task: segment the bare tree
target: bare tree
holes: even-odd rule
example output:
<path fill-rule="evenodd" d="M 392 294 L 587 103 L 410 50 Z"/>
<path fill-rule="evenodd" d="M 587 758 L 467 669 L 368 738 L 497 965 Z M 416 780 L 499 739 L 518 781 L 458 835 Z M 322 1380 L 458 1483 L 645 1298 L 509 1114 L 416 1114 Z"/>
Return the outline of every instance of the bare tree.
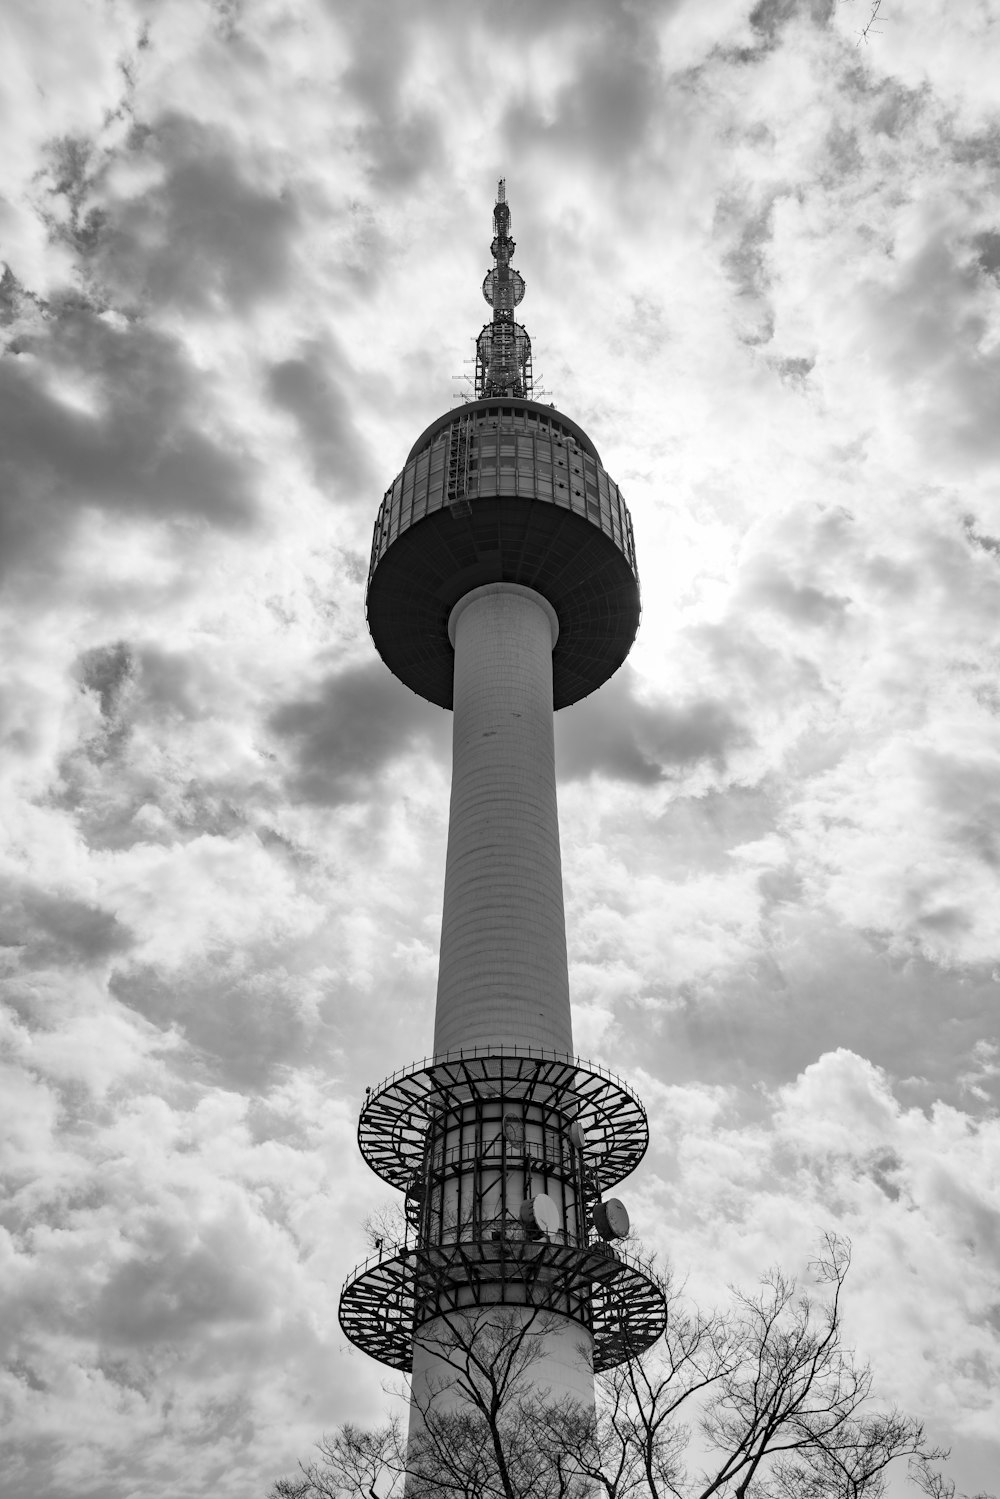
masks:
<path fill-rule="evenodd" d="M 309 1496 L 320 1491 L 314 1489 L 308 1479 L 304 1478 L 300 1480 L 294 1479 L 279 1478 L 274 1483 L 269 1491 L 268 1499 L 309 1499 Z"/>
<path fill-rule="evenodd" d="M 278 1479 L 269 1491 L 268 1499 L 341 1499 L 348 1495 L 361 1499 L 389 1499 L 399 1487 L 405 1470 L 405 1441 L 397 1421 L 390 1421 L 380 1428 L 366 1429 L 347 1423 L 331 1436 L 325 1436 L 318 1445 L 319 1460 L 300 1464 L 300 1477 Z"/>
<path fill-rule="evenodd" d="M 753 1293 L 734 1289 L 726 1311 L 705 1313 L 693 1307 L 667 1277 L 663 1282 L 668 1311 L 666 1330 L 658 1343 L 597 1378 L 597 1410 L 567 1400 L 545 1401 L 527 1376 L 541 1357 L 552 1314 L 535 1308 L 483 1307 L 445 1313 L 420 1334 L 442 1371 L 416 1421 L 405 1455 L 399 1429 L 392 1425 L 366 1435 L 349 1426 L 320 1445 L 322 1462 L 302 1468 L 306 1488 L 272 1489 L 271 1499 L 388 1499 L 405 1476 L 407 1499 L 673 1499 L 881 1499 L 892 1466 L 908 1461 L 910 1477 L 929 1499 L 958 1499 L 954 1485 L 932 1466 L 948 1454 L 930 1445 L 920 1421 L 874 1404 L 872 1369 L 843 1343 L 842 1299 L 851 1253 L 847 1240 L 827 1234 L 810 1269 L 817 1289 L 810 1295 L 779 1270 L 769 1271 Z"/>
<path fill-rule="evenodd" d="M 415 1495 L 452 1494 L 459 1499 L 519 1499 L 529 1494 L 538 1499 L 563 1499 L 579 1487 L 574 1465 L 537 1439 L 540 1412 L 556 1409 L 527 1377 L 544 1354 L 546 1337 L 556 1319 L 544 1308 L 486 1306 L 443 1313 L 421 1331 L 422 1348 L 434 1356 L 440 1373 L 430 1381 L 430 1393 L 417 1408 L 418 1419 L 408 1454 L 408 1487 Z M 578 1415 L 572 1402 L 561 1403 L 567 1419 Z"/>
<path fill-rule="evenodd" d="M 868 0 L 869 8 L 869 13 L 865 24 L 859 33 L 857 45 L 859 48 L 863 43 L 867 44 L 870 35 L 882 35 L 881 31 L 877 29 L 876 24 L 879 18 L 882 0 Z"/>
<path fill-rule="evenodd" d="M 686 1416 L 695 1412 L 714 1386 L 737 1370 L 741 1348 L 730 1318 L 689 1308 L 683 1293 L 667 1275 L 661 1281 L 668 1312 L 664 1335 L 649 1353 L 636 1352 L 630 1359 L 598 1378 L 597 1439 L 605 1461 L 629 1474 L 628 1484 L 655 1499 L 662 1494 L 679 1494 L 684 1476 L 684 1458 L 690 1434 Z"/>
<path fill-rule="evenodd" d="M 370 1248 L 377 1252 L 382 1250 L 384 1246 L 393 1246 L 407 1240 L 408 1228 L 404 1213 L 397 1199 L 382 1202 L 363 1220 L 362 1229 L 366 1240 Z"/>
<path fill-rule="evenodd" d="M 754 1294 L 734 1289 L 732 1305 L 724 1315 L 680 1314 L 678 1296 L 666 1286 L 671 1314 L 665 1336 L 652 1352 L 638 1355 L 603 1378 L 603 1418 L 614 1414 L 613 1442 L 603 1442 L 604 1454 L 624 1445 L 642 1470 L 644 1496 L 657 1499 L 826 1499 L 876 1499 L 884 1490 L 886 1469 L 904 1457 L 923 1465 L 946 1455 L 928 1446 L 922 1426 L 910 1417 L 864 1409 L 872 1400 L 872 1372 L 842 1341 L 842 1290 L 851 1263 L 848 1241 L 828 1234 L 811 1269 L 824 1294 L 818 1299 L 798 1290 L 796 1282 L 778 1270 L 769 1271 Z M 682 1419 L 690 1411 L 709 1456 L 696 1473 L 688 1473 L 685 1460 L 692 1430 Z"/>
<path fill-rule="evenodd" d="M 938 1471 L 925 1468 L 913 1475 L 918 1486 L 931 1499 L 965 1499 L 965 1496 L 957 1496 L 955 1482 Z M 992 1495 L 985 1492 L 980 1492 L 973 1496 L 968 1496 L 968 1499 L 995 1499 Z"/>
<path fill-rule="evenodd" d="M 395 1421 L 369 1431 L 347 1424 L 318 1444 L 319 1460 L 300 1465 L 300 1478 L 277 1480 L 268 1499 L 390 1499 L 405 1486 L 408 1499 L 549 1499 L 585 1499 L 579 1471 L 565 1451 L 538 1442 L 539 1410 L 554 1411 L 527 1376 L 542 1357 L 554 1316 L 544 1308 L 491 1306 L 445 1310 L 421 1330 L 421 1347 L 434 1358 L 438 1372 L 428 1383 L 429 1392 L 415 1408 L 408 1441 Z M 564 1408 L 568 1420 L 578 1420 L 580 1412 L 568 1401 Z"/>

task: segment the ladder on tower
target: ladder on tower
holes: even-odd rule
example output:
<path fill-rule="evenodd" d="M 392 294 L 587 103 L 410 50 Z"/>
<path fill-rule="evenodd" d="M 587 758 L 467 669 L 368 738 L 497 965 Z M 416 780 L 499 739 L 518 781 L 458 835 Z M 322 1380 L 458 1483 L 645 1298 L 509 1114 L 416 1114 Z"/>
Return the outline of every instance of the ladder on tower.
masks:
<path fill-rule="evenodd" d="M 468 476 L 470 421 L 464 418 L 454 424 L 451 430 L 448 455 L 446 499 L 450 513 L 455 519 L 472 514 L 468 498 Z"/>

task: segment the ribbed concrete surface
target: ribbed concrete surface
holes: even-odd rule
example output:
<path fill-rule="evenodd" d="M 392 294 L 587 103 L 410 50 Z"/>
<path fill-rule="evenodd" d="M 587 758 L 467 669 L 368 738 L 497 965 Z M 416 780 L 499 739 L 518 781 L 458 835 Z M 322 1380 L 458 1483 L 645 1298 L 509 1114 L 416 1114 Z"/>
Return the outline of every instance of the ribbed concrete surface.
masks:
<path fill-rule="evenodd" d="M 543 598 L 517 585 L 497 584 L 474 590 L 454 608 L 451 629 L 455 651 L 453 774 L 434 1045 L 436 1054 L 463 1047 L 509 1044 L 573 1052 L 554 767 L 552 691 L 553 614 Z"/>

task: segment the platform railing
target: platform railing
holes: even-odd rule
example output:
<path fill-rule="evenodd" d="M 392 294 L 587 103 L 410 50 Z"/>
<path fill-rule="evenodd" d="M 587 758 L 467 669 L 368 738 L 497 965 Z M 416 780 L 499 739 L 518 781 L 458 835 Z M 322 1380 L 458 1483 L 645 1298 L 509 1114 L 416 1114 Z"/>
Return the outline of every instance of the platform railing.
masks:
<path fill-rule="evenodd" d="M 437 1066 L 445 1066 L 468 1060 L 486 1060 L 494 1058 L 506 1058 L 560 1062 L 608 1081 L 642 1108 L 640 1097 L 617 1074 L 600 1064 L 581 1057 L 553 1049 L 507 1044 L 492 1044 L 454 1050 L 426 1057 L 399 1068 L 381 1080 L 376 1086 L 366 1089 L 364 1108 L 394 1084 L 404 1078 L 428 1071 Z"/>
<path fill-rule="evenodd" d="M 496 1242 L 482 1237 L 451 1240 L 441 1245 L 418 1246 L 416 1235 L 407 1234 L 404 1239 L 384 1246 L 356 1264 L 345 1278 L 341 1288 L 341 1295 L 357 1280 L 379 1265 L 412 1255 L 429 1253 L 440 1247 L 455 1248 Z M 567 1247 L 576 1248 L 583 1254 L 600 1254 L 637 1272 L 655 1283 L 659 1284 L 659 1276 L 652 1260 L 609 1245 L 596 1235 L 589 1236 L 586 1241 L 572 1241 L 569 1235 L 552 1241 L 542 1238 L 534 1240 L 525 1235 L 523 1241 L 544 1248 L 548 1242 L 556 1242 Z M 510 1242 L 522 1242 L 511 1233 L 504 1236 Z"/>

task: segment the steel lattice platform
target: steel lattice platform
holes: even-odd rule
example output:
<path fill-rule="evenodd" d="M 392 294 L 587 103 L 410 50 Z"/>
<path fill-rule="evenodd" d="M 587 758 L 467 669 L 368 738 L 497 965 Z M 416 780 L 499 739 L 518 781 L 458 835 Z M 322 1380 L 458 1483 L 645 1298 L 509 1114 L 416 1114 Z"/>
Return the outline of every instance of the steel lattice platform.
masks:
<path fill-rule="evenodd" d="M 662 1290 L 646 1265 L 600 1242 L 580 1245 L 505 1237 L 433 1247 L 393 1246 L 357 1267 L 344 1283 L 339 1306 L 339 1322 L 349 1340 L 375 1359 L 404 1373 L 411 1370 L 414 1332 L 429 1319 L 477 1305 L 514 1305 L 545 1309 L 570 1317 L 593 1332 L 595 1373 L 609 1369 L 653 1345 L 666 1326 L 666 1305 Z"/>
<path fill-rule="evenodd" d="M 368 1164 L 383 1180 L 405 1192 L 415 1174 L 422 1171 L 427 1130 L 436 1117 L 469 1101 L 491 1097 L 550 1104 L 558 1100 L 561 1110 L 579 1121 L 587 1133 L 586 1169 L 595 1196 L 621 1181 L 636 1168 L 648 1145 L 648 1123 L 642 1103 L 620 1079 L 593 1064 L 551 1052 L 491 1046 L 449 1053 L 393 1074 L 367 1094 L 358 1125 L 359 1148 Z"/>

